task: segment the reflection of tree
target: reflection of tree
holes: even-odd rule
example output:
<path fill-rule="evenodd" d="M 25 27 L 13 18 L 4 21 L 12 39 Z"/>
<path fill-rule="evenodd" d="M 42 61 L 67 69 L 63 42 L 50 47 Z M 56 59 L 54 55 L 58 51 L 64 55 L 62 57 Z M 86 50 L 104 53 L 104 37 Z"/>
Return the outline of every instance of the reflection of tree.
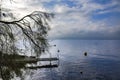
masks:
<path fill-rule="evenodd" d="M 13 54 L 7 55 L 9 54 L 5 54 L 2 56 L 0 55 L 0 59 L 2 57 L 2 58 L 0 62 L 0 78 L 2 78 L 4 80 L 11 80 L 11 79 L 16 77 L 14 76 L 20 77 L 18 78 L 24 79 L 24 76 L 22 75 L 23 71 L 21 70 L 24 70 L 24 72 L 27 67 L 25 66 L 28 64 L 36 64 L 37 61 L 28 61 L 30 62 L 26 61 L 16 61 L 18 60 L 22 60 L 26 58 L 23 56 L 21 56 L 17 54 Z"/>
<path fill-rule="evenodd" d="M 30 53 L 35 53 L 37 57 L 38 56 L 48 48 L 48 42 L 46 38 L 47 37 L 47 33 L 49 29 L 49 25 L 48 22 L 53 16 L 53 14 L 51 14 L 44 12 L 39 11 L 35 11 L 30 14 L 29 14 L 18 20 L 16 17 L 13 17 L 14 14 L 10 13 L 4 13 L 4 10 L 8 10 L 9 9 L 2 8 L 0 4 L 0 76 L 4 80 L 8 80 L 12 78 L 14 76 L 11 74 L 17 74 L 15 75 L 21 76 L 21 71 L 20 69 L 24 67 L 26 63 L 18 63 L 10 59 L 12 58 L 9 58 L 9 60 L 7 56 L 7 58 L 3 57 L 7 54 L 13 54 L 28 53 L 24 51 L 22 53 L 21 48 L 21 44 L 23 48 Z M 21 43 L 18 45 L 19 41 Z M 3 0 L 0 1 L 0 2 L 1 3 Z"/>
<path fill-rule="evenodd" d="M 26 63 L 22 62 L 24 63 L 19 63 L 12 61 L 14 62 L 10 61 L 3 61 L 5 62 L 1 64 L 0 69 L 1 78 L 4 80 L 9 80 L 13 78 L 14 78 L 15 75 L 21 77 L 22 77 L 22 73 L 21 69 L 24 68 Z"/>

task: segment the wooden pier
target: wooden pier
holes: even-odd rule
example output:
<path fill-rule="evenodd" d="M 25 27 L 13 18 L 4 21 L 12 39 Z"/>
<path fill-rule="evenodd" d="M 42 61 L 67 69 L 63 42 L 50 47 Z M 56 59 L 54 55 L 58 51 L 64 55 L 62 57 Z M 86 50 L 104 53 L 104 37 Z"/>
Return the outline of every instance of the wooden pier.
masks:
<path fill-rule="evenodd" d="M 59 59 L 55 57 L 53 58 L 37 58 L 38 61 L 55 61 L 59 60 Z"/>
<path fill-rule="evenodd" d="M 45 61 L 55 61 L 59 60 L 59 59 L 55 57 L 53 58 L 27 58 L 21 59 L 17 59 L 14 61 L 21 62 L 32 62 Z"/>
<path fill-rule="evenodd" d="M 59 66 L 56 64 L 49 64 L 47 65 L 35 66 L 31 66 L 25 67 L 31 69 L 32 69 L 45 68 L 55 68 Z"/>

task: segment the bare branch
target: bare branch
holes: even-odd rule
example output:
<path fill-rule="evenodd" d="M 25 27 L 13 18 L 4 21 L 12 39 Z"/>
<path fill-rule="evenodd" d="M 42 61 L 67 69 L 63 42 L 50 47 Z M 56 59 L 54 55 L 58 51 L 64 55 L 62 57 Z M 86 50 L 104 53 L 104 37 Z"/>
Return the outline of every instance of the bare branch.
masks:
<path fill-rule="evenodd" d="M 6 34 L 7 38 L 8 36 L 7 41 L 6 43 L 5 41 L 6 40 L 2 38 L 2 36 L 6 36 L 2 34 L 3 35 L 0 35 L 1 40 L 7 44 L 3 46 L 8 46 L 9 48 L 13 46 L 17 48 L 18 47 L 14 44 L 8 44 L 7 42 L 10 42 L 12 39 L 13 38 L 16 40 L 14 41 L 18 41 L 18 39 L 16 39 L 16 36 L 20 36 L 22 38 L 19 40 L 26 38 L 27 41 L 25 42 L 29 43 L 29 45 L 27 44 L 24 45 L 27 46 L 31 48 L 32 49 L 34 49 L 34 53 L 39 54 L 41 54 L 41 50 L 46 48 L 47 50 L 47 45 L 48 45 L 46 37 L 48 35 L 46 34 L 49 29 L 49 25 L 47 21 L 49 21 L 53 16 L 53 14 L 43 12 L 39 11 L 35 11 L 31 13 L 32 14 L 27 15 L 22 18 L 18 20 L 10 21 L 6 21 L 0 20 L 0 24 L 1 30 L 3 27 L 3 29 L 5 28 L 9 30 L 4 30 L 4 31 L 9 34 Z M 13 32 L 13 31 L 15 28 L 19 30 L 17 32 L 17 30 Z M 18 32 L 21 32 L 17 35 L 14 35 Z M 10 52 L 12 51 L 8 51 L 6 52 Z"/>

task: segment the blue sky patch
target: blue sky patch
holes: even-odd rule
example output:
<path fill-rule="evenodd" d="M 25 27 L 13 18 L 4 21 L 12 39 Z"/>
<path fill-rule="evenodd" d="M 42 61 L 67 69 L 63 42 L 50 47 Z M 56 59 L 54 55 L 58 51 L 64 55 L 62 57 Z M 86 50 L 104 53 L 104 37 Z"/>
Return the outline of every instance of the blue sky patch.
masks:
<path fill-rule="evenodd" d="M 104 4 L 109 4 L 113 1 L 111 0 L 91 0 L 96 3 L 106 5 Z"/>

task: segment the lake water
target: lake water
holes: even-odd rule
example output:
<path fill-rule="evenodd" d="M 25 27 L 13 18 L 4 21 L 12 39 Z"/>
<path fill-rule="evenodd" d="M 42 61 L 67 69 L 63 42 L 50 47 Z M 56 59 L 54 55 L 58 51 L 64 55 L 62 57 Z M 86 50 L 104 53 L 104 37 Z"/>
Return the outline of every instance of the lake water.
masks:
<path fill-rule="evenodd" d="M 31 79 L 32 80 L 120 80 L 120 40 L 55 40 L 50 42 L 52 46 L 53 45 L 56 44 L 56 47 L 51 47 L 50 51 L 52 54 L 52 56 L 56 56 L 54 55 L 59 54 L 59 60 L 60 58 L 59 66 L 58 68 L 46 69 L 38 69 L 33 71 L 32 76 L 30 76 L 29 80 Z M 87 52 L 87 56 L 84 56 L 84 53 Z M 58 54 L 57 51 L 59 48 L 60 52 Z"/>
<path fill-rule="evenodd" d="M 3 68 L 4 73 L 6 69 L 6 73 L 3 74 L 3 78 L 5 76 L 8 78 L 9 78 L 10 74 L 9 72 L 13 73 L 14 70 L 20 77 L 19 77 L 15 75 L 13 80 L 120 80 L 120 40 L 54 40 L 49 42 L 51 45 L 55 45 L 57 46 L 50 47 L 50 52 L 52 55 L 52 57 L 55 57 L 59 55 L 59 62 L 52 62 L 52 64 L 58 64 L 60 65 L 56 68 L 46 68 L 28 69 L 24 68 L 24 63 L 15 64 L 17 63 L 11 63 L 7 66 L 9 66 L 8 70 L 7 67 L 0 67 L 0 72 L 1 72 Z M 48 64 L 50 63 L 48 62 L 43 62 L 38 63 L 35 63 L 35 65 Z M 40 57 L 49 57 L 49 55 L 45 54 Z M 87 52 L 87 56 L 84 55 L 85 52 Z M 58 51 L 58 50 L 60 50 L 59 54 Z M 8 79 L 4 79 L 7 80 L 9 80 Z M 25 69 L 20 69 L 23 68 Z M 32 65 L 34 65 L 33 63 Z M 12 64 L 14 65 L 11 65 Z"/>

